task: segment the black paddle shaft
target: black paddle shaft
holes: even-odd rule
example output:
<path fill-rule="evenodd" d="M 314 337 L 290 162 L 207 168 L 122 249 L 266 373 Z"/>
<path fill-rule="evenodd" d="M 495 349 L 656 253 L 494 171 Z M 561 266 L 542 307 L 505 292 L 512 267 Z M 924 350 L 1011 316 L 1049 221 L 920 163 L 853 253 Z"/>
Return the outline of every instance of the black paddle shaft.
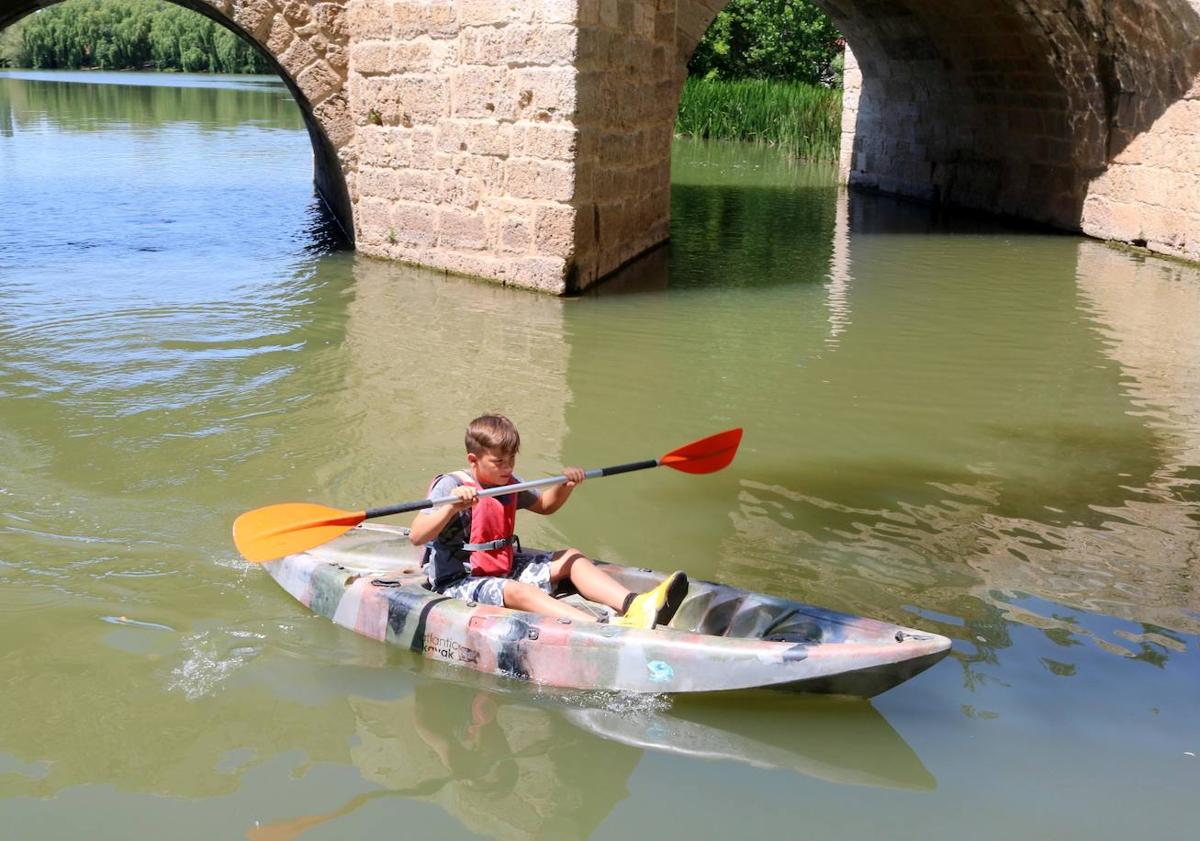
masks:
<path fill-rule="evenodd" d="M 401 503 L 395 505 L 369 509 L 364 512 L 364 519 L 370 519 L 419 510 L 454 501 L 451 497 L 436 499 L 426 499 Z M 532 481 L 486 489 L 480 492 L 480 496 L 498 496 L 523 490 L 565 483 L 568 479 L 562 475 Z M 589 470 L 584 475 L 588 478 L 596 478 L 652 468 L 659 466 L 659 460 L 652 459 Z"/>

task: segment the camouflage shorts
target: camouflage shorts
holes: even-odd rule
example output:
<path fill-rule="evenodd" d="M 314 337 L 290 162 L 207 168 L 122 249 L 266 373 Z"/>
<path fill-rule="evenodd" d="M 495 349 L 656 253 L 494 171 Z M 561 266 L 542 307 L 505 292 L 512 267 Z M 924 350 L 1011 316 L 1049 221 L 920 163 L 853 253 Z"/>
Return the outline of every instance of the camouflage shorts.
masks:
<path fill-rule="evenodd" d="M 551 581 L 551 553 L 520 552 L 514 556 L 513 571 L 507 576 L 471 576 L 458 580 L 441 590 L 442 595 L 483 604 L 503 606 L 503 588 L 505 582 L 511 580 L 534 585 L 548 594 L 553 592 L 553 585 Z"/>

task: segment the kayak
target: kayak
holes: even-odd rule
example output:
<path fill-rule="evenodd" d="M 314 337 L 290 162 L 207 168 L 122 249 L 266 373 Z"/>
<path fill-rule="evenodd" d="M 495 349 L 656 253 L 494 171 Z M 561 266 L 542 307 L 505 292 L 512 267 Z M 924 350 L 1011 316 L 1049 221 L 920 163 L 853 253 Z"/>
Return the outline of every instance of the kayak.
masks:
<path fill-rule="evenodd" d="M 663 694 L 730 691 L 761 687 L 870 697 L 891 688 L 934 665 L 948 653 L 952 641 L 943 636 L 711 582 L 692 580 L 687 596 L 670 623 L 650 630 L 551 617 L 446 597 L 431 591 L 420 565 L 422 550 L 409 542 L 408 528 L 362 523 L 323 545 L 262 564 L 281 586 L 310 610 L 362 635 L 411 650 L 427 658 L 484 673 L 567 689 Z M 610 575 L 631 591 L 644 592 L 660 582 L 665 574 L 646 569 L 596 562 Z M 566 597 L 575 606 L 600 616 L 606 609 L 572 594 Z"/>

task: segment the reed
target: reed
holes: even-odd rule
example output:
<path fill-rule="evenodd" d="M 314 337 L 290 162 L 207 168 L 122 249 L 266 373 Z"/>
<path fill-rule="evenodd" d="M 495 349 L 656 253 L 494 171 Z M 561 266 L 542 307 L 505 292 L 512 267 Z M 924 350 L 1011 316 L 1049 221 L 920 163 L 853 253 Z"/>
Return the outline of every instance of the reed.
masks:
<path fill-rule="evenodd" d="M 738 140 L 772 144 L 797 157 L 817 161 L 835 161 L 840 147 L 841 91 L 802 83 L 770 80 L 744 80 L 728 81 L 687 78 L 682 92 L 676 125 L 676 133 L 703 138 Z"/>

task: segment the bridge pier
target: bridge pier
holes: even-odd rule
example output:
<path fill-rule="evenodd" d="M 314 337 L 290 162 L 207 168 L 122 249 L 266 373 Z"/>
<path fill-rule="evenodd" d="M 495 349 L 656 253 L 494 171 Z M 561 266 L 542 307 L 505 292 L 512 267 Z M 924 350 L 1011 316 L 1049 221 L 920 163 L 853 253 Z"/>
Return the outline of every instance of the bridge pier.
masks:
<path fill-rule="evenodd" d="M 255 41 L 270 55 L 295 95 L 313 138 L 317 187 L 365 253 L 563 295 L 581 290 L 669 237 L 671 137 L 687 60 L 725 0 L 177 0 Z M 854 47 L 847 61 L 841 168 L 850 185 L 1015 217 L 1200 261 L 1200 0 L 1006 0 L 986 4 L 936 0 L 818 0 Z M 1 26 L 58 0 L 17 0 L 0 12 Z"/>
<path fill-rule="evenodd" d="M 356 129 L 349 171 L 360 250 L 564 295 L 586 287 L 669 237 L 671 136 L 687 60 L 725 0 L 349 0 L 350 70 L 347 88 Z M 1200 260 L 1200 0 L 1019 0 L 982 6 L 941 0 L 822 0 L 856 52 L 848 55 L 842 169 L 850 185 L 1013 217 Z"/>

